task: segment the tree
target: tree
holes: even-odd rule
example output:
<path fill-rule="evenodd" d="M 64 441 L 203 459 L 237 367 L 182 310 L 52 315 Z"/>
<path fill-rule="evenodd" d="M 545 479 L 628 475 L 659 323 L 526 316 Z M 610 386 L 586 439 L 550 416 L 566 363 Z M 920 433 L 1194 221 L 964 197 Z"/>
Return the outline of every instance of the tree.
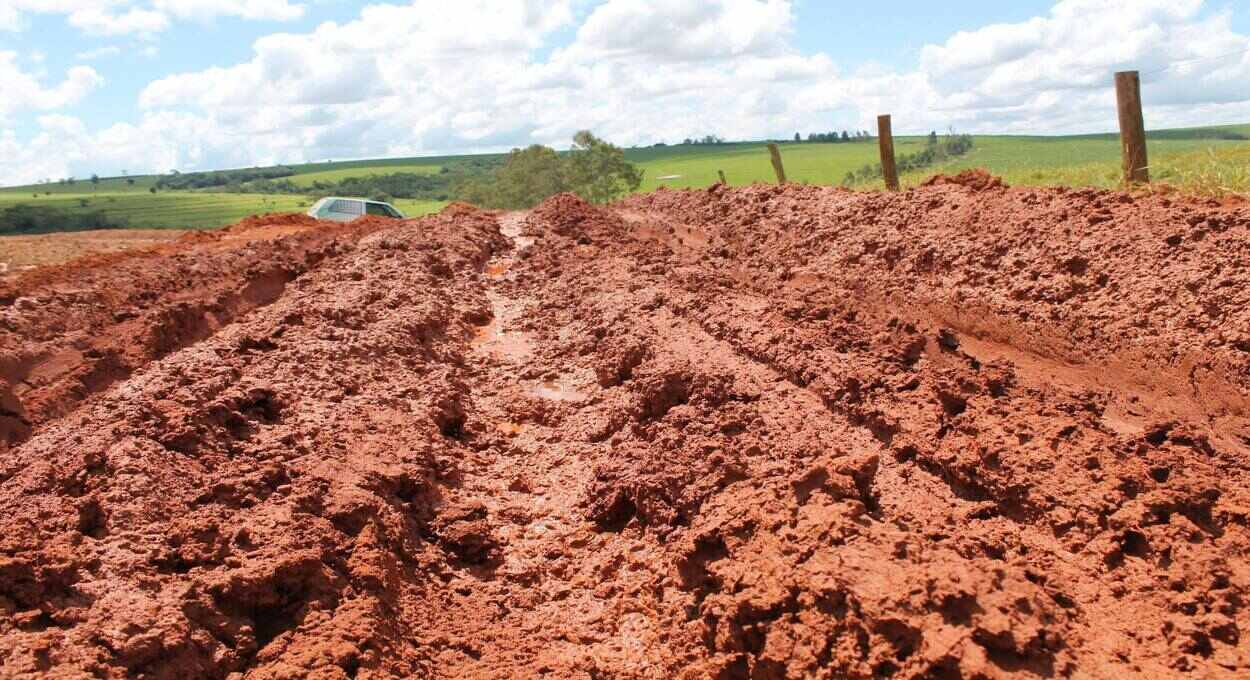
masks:
<path fill-rule="evenodd" d="M 533 145 L 525 149 L 513 149 L 507 157 L 503 166 L 494 172 L 493 177 L 471 177 L 463 181 L 455 190 L 456 197 L 484 207 L 518 209 L 531 207 L 549 196 L 570 190 L 564 175 L 563 161 L 553 149 L 540 145 Z"/>
<path fill-rule="evenodd" d="M 643 171 L 625 159 L 623 152 L 620 148 L 596 137 L 590 131 L 584 130 L 577 133 L 567 159 L 567 178 L 572 189 L 588 201 L 595 203 L 605 203 L 637 189 L 642 183 Z"/>
<path fill-rule="evenodd" d="M 936 131 L 932 131 L 928 137 L 927 145 L 932 148 L 933 147 L 937 147 L 938 143 L 938 136 Z"/>
<path fill-rule="evenodd" d="M 626 160 L 621 149 L 598 138 L 588 131 L 581 131 L 574 138 L 574 144 L 568 153 L 563 155 L 546 146 L 537 145 L 511 151 L 502 165 L 491 174 L 477 173 L 465 176 L 454 186 L 452 193 L 455 198 L 485 207 L 511 209 L 528 208 L 555 194 L 571 191 L 592 202 L 607 202 L 641 186 L 643 172 Z"/>
<path fill-rule="evenodd" d="M 92 174 L 90 180 L 92 184 L 98 186 L 100 179 L 98 175 L 99 174 Z"/>
<path fill-rule="evenodd" d="M 845 142 L 846 142 L 850 140 L 850 138 L 849 134 L 847 130 L 843 130 L 841 134 L 841 140 Z"/>
<path fill-rule="evenodd" d="M 802 140 L 800 133 L 796 132 L 794 136 L 794 142 L 801 142 Z"/>

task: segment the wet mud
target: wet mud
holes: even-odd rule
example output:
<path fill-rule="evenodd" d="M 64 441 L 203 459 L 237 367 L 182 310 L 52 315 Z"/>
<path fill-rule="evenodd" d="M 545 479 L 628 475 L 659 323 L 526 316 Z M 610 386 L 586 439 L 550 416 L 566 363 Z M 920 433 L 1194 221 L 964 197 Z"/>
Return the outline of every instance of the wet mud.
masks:
<path fill-rule="evenodd" d="M 1161 196 L 1013 188 L 972 173 L 891 196 L 803 186 L 658 192 L 602 208 L 560 195 L 527 213 L 497 214 L 454 204 L 438 216 L 337 230 L 276 230 L 246 247 L 210 241 L 114 262 L 108 271 L 71 267 L 0 295 L 6 449 L 0 460 L 0 674 L 7 677 L 286 678 L 1073 678 L 1243 677 L 1250 672 L 1248 530 L 1250 507 L 1250 209 Z"/>

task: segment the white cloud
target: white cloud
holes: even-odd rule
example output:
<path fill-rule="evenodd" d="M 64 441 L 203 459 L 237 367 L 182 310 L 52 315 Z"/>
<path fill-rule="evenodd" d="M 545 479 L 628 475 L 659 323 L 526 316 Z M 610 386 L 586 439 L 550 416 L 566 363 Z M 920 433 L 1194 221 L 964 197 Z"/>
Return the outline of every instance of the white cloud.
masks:
<path fill-rule="evenodd" d="M 611 53 L 640 55 L 670 59 L 695 60 L 784 51 L 794 20 L 791 3 L 786 0 L 710 0 L 703 2 L 640 3 L 633 0 L 609 0 L 593 11 L 578 31 L 577 42 L 589 51 L 600 50 Z"/>
<path fill-rule="evenodd" d="M 1112 73 L 1119 70 L 1141 70 L 1148 124 L 1156 126 L 1207 122 L 1186 107 L 1200 103 L 1240 103 L 1240 116 L 1250 116 L 1250 53 L 1250 39 L 1231 30 L 1231 18 L 1225 11 L 1204 17 L 1202 0 L 1138 0 L 1134 2 L 1107 2 L 1103 0 L 1064 0 L 1056 4 L 1049 15 L 1016 24 L 994 25 L 954 35 L 944 44 L 924 47 L 919 71 L 932 89 L 932 109 L 968 129 L 1041 132 L 1113 128 Z M 1187 73 L 1180 62 L 1202 63 L 1200 67 Z M 1213 57 L 1240 51 L 1238 58 L 1221 61 Z"/>
<path fill-rule="evenodd" d="M 11 51 L 0 51 L 0 82 L 5 83 L 5 93 L 0 99 L 0 123 L 14 113 L 26 110 L 45 111 L 59 109 L 78 101 L 88 93 L 104 84 L 104 80 L 94 69 L 84 66 L 75 66 L 68 71 L 64 80 L 58 85 L 45 87 L 36 76 L 23 71 L 17 62 L 18 53 Z"/>
<path fill-rule="evenodd" d="M 230 16 L 253 20 L 287 21 L 297 19 L 303 16 L 306 7 L 301 3 L 293 3 L 288 0 L 153 0 L 153 7 L 175 17 L 205 20 L 220 16 Z"/>
<path fill-rule="evenodd" d="M 70 169 L 84 175 L 92 171 L 191 169 L 319 159 L 498 150 L 537 142 L 565 146 L 576 129 L 589 128 L 619 144 L 645 144 L 713 133 L 739 140 L 838 129 L 871 129 L 877 113 L 892 113 L 898 132 L 917 132 L 954 126 L 963 131 L 1041 133 L 1112 130 L 1115 125 L 1112 72 L 1130 67 L 1142 70 L 1147 122 L 1152 127 L 1250 120 L 1250 39 L 1233 30 L 1230 15 L 1193 0 L 1062 0 L 1046 14 L 1022 22 L 975 27 L 923 48 L 913 69 L 868 65 L 846 71 L 825 54 L 802 53 L 794 44 L 795 4 L 781 0 L 670 0 L 664 3 L 518 0 L 416 0 L 404 5 L 368 5 L 353 22 L 324 24 L 309 32 L 273 34 L 256 41 L 248 61 L 163 78 L 149 84 L 140 95 L 141 120 L 92 133 L 49 120 L 49 150 L 58 136 L 73 140 Z M 199 0 L 151 0 L 171 16 L 196 16 Z M 20 166 L 0 158 L 0 176 L 9 182 Z M 252 7 L 277 17 L 285 3 L 251 3 Z M 552 49 L 553 34 L 571 28 L 572 42 Z M 214 5 L 225 14 L 245 5 L 221 0 Z M 66 6 L 88 0 L 50 0 Z"/>
<path fill-rule="evenodd" d="M 71 12 L 68 16 L 69 24 L 91 35 L 110 36 L 132 34 L 149 35 L 162 31 L 168 27 L 170 21 L 163 13 L 140 8 L 131 8 L 123 12 L 113 13 L 104 9 L 89 8 Z"/>
<path fill-rule="evenodd" d="M 219 131 L 207 119 L 187 114 L 158 113 L 145 115 L 137 124 L 119 123 L 93 134 L 79 118 L 60 114 L 46 114 L 37 119 L 39 131 L 28 140 L 19 140 L 13 131 L 0 131 L 0 175 L 10 184 L 32 183 L 71 176 L 86 176 L 94 172 L 113 173 L 124 168 L 162 172 L 202 162 L 208 140 L 214 140 L 221 150 L 223 146 Z M 237 151 L 216 156 L 228 165 L 245 165 L 246 152 Z"/>
<path fill-rule="evenodd" d="M 22 15 L 31 13 L 64 15 L 68 24 L 90 35 L 132 35 L 149 36 L 167 29 L 175 19 L 207 21 L 217 17 L 235 17 L 249 20 L 286 21 L 300 18 L 306 9 L 304 3 L 290 0 L 0 0 L 0 30 L 21 31 L 27 27 Z"/>
<path fill-rule="evenodd" d="M 88 61 L 115 56 L 121 54 L 121 47 L 111 45 L 78 52 L 75 56 L 76 59 L 82 61 Z"/>

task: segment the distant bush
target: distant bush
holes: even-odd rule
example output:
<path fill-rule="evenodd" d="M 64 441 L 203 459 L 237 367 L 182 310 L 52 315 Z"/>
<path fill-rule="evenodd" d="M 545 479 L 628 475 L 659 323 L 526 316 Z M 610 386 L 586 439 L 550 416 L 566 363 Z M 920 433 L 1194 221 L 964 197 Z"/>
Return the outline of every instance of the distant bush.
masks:
<path fill-rule="evenodd" d="M 501 167 L 491 175 L 471 177 L 457 185 L 455 195 L 457 199 L 484 207 L 512 209 L 528 208 L 555 194 L 572 191 L 590 202 L 604 203 L 636 190 L 641 184 L 644 172 L 626 160 L 620 148 L 596 137 L 587 130 L 575 134 L 573 147 L 564 155 L 546 146 L 533 145 L 525 149 L 514 149 Z"/>
<path fill-rule="evenodd" d="M 455 188 L 473 178 L 490 176 L 491 172 L 502 166 L 502 159 L 488 157 L 452 162 L 442 166 L 437 173 L 400 172 L 384 174 L 365 174 L 347 177 L 334 181 L 318 180 L 309 185 L 300 185 L 287 178 L 263 178 L 240 183 L 226 185 L 219 190 L 234 193 L 329 195 L 364 197 L 383 195 L 393 198 L 447 201 L 455 195 Z"/>
<path fill-rule="evenodd" d="M 258 180 L 274 179 L 296 175 L 295 169 L 284 166 L 275 167 L 191 173 L 173 173 L 157 180 L 154 188 L 180 190 L 214 188 L 224 188 Z"/>
<path fill-rule="evenodd" d="M 0 234 L 8 235 L 123 228 L 129 225 L 128 219 L 108 216 L 104 211 L 69 211 L 50 206 L 34 206 L 23 204 L 17 204 L 0 210 Z"/>
<path fill-rule="evenodd" d="M 897 170 L 900 174 L 925 168 L 948 159 L 964 155 L 973 148 L 974 142 L 972 135 L 951 133 L 940 138 L 935 133 L 931 133 L 927 140 L 926 148 L 916 153 L 899 155 L 896 159 Z M 844 187 L 883 178 L 882 165 L 879 163 L 875 165 L 865 165 L 858 170 L 847 173 L 842 182 Z"/>

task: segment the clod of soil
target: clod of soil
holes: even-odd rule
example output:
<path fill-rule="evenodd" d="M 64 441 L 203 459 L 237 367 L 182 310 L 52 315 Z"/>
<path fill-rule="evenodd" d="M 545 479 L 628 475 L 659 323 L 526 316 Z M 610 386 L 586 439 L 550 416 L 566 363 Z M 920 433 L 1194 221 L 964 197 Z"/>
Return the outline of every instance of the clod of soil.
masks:
<path fill-rule="evenodd" d="M 1020 189 L 974 174 L 891 195 L 802 186 L 655 192 L 603 208 L 561 195 L 528 213 L 494 214 L 455 204 L 436 217 L 341 226 L 256 224 L 109 263 L 70 265 L 0 294 L 0 422 L 9 448 L 0 459 L 0 668 L 5 676 L 186 677 L 930 678 L 1177 677 L 1239 678 L 1250 674 L 1250 533 L 1250 207 L 1115 192 Z"/>

